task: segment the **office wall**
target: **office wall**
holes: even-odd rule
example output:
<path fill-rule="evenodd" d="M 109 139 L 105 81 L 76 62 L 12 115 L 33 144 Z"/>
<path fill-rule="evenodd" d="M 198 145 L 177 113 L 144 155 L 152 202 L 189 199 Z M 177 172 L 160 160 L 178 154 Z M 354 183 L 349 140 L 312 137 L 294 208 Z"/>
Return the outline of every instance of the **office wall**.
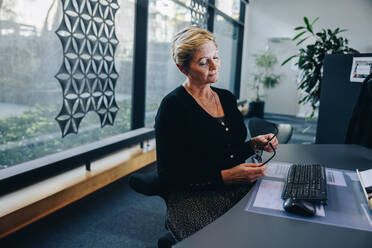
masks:
<path fill-rule="evenodd" d="M 319 16 L 320 18 L 315 27 L 320 29 L 341 27 L 349 30 L 342 35 L 350 40 L 350 46 L 357 49 L 362 53 L 372 53 L 372 38 L 370 34 L 372 19 L 372 0 L 314 0 L 310 1 L 304 0 L 251 0 L 246 11 L 246 22 L 243 57 L 242 74 L 241 99 L 249 99 L 253 97 L 252 90 L 248 88 L 248 83 L 251 78 L 250 73 L 254 72 L 255 70 L 252 54 L 256 53 L 265 49 L 269 46 L 276 54 L 280 62 L 281 62 L 290 55 L 295 54 L 298 49 L 290 40 L 295 34 L 293 28 L 302 24 L 304 15 L 312 20 Z M 310 110 L 308 107 L 302 107 L 297 104 L 297 98 L 298 96 L 296 83 L 298 71 L 288 63 L 285 67 L 276 66 L 275 72 L 282 74 L 282 80 L 278 87 L 266 91 L 266 112 L 287 114 L 294 115 L 303 115 Z"/>

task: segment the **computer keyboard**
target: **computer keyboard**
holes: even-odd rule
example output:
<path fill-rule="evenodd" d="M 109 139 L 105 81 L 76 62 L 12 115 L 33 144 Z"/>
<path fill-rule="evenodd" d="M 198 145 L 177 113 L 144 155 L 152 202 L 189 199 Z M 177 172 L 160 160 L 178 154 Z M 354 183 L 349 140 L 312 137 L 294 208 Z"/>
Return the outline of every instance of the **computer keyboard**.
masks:
<path fill-rule="evenodd" d="M 285 185 L 283 189 L 282 195 L 282 199 L 293 198 L 301 200 L 306 200 L 314 202 L 325 202 L 327 199 L 327 183 L 326 178 L 325 167 L 318 164 L 294 164 L 289 168 L 288 172 Z"/>

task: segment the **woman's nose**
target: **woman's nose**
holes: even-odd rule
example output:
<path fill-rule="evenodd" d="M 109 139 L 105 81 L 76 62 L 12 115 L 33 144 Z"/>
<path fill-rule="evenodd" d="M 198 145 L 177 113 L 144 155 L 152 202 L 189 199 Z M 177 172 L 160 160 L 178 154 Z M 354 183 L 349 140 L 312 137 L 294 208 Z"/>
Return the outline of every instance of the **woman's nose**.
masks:
<path fill-rule="evenodd" d="M 214 60 L 213 62 L 213 58 L 210 62 L 210 70 L 215 70 L 216 68 L 216 64 Z"/>

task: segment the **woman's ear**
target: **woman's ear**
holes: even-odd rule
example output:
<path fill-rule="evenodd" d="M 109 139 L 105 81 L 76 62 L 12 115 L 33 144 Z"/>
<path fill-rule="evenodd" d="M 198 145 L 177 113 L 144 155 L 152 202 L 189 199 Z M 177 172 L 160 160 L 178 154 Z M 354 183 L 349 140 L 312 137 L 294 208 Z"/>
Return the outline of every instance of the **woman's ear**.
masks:
<path fill-rule="evenodd" d="M 178 68 L 183 74 L 187 75 L 188 74 L 187 71 L 184 66 L 180 65 L 181 64 L 176 64 Z"/>

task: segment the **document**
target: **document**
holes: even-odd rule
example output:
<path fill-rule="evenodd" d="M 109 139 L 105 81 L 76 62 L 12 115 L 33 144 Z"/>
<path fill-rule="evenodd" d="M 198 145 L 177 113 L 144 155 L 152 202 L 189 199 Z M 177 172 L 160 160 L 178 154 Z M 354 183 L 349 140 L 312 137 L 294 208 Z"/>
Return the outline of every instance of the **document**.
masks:
<path fill-rule="evenodd" d="M 360 181 L 360 184 L 365 195 L 367 202 L 369 206 L 370 210 L 372 210 L 372 169 L 360 172 L 358 169 L 356 171 Z"/>
<path fill-rule="evenodd" d="M 277 210 L 284 211 L 283 206 L 283 199 L 281 199 L 281 194 L 284 186 L 284 182 L 268 180 L 262 180 L 257 193 L 255 200 L 253 204 L 253 207 L 257 207 Z M 325 212 L 324 207 L 323 205 L 317 205 L 316 208 L 316 215 L 319 216 L 323 217 L 325 216 Z"/>
<path fill-rule="evenodd" d="M 268 163 L 266 171 L 266 176 L 269 177 L 282 178 L 286 178 L 289 167 L 293 164 L 292 163 L 276 161 L 273 161 Z"/>
<path fill-rule="evenodd" d="M 354 57 L 350 75 L 350 81 L 353 82 L 363 82 L 372 71 L 372 57 Z"/>
<path fill-rule="evenodd" d="M 347 185 L 342 171 L 339 171 L 331 169 L 326 169 L 327 183 L 327 184 L 332 185 L 341 186 L 346 187 Z"/>
<path fill-rule="evenodd" d="M 292 163 L 276 161 L 274 161 L 268 163 L 266 171 L 266 177 L 282 178 L 286 178 L 288 170 Z M 347 187 L 346 182 L 343 174 L 341 171 L 330 169 L 326 169 L 327 183 L 327 184 Z"/>
<path fill-rule="evenodd" d="M 360 171 L 359 171 L 361 179 L 363 180 L 364 186 L 366 188 L 367 192 L 369 192 L 371 191 L 372 194 L 372 169 L 368 169 L 370 170 Z"/>
<path fill-rule="evenodd" d="M 254 207 L 268 208 L 278 210 L 284 210 L 283 207 L 283 201 L 281 197 L 282 190 L 284 186 L 284 182 L 275 181 L 269 180 L 262 180 L 262 181 L 259 187 L 255 200 L 253 204 Z"/>

